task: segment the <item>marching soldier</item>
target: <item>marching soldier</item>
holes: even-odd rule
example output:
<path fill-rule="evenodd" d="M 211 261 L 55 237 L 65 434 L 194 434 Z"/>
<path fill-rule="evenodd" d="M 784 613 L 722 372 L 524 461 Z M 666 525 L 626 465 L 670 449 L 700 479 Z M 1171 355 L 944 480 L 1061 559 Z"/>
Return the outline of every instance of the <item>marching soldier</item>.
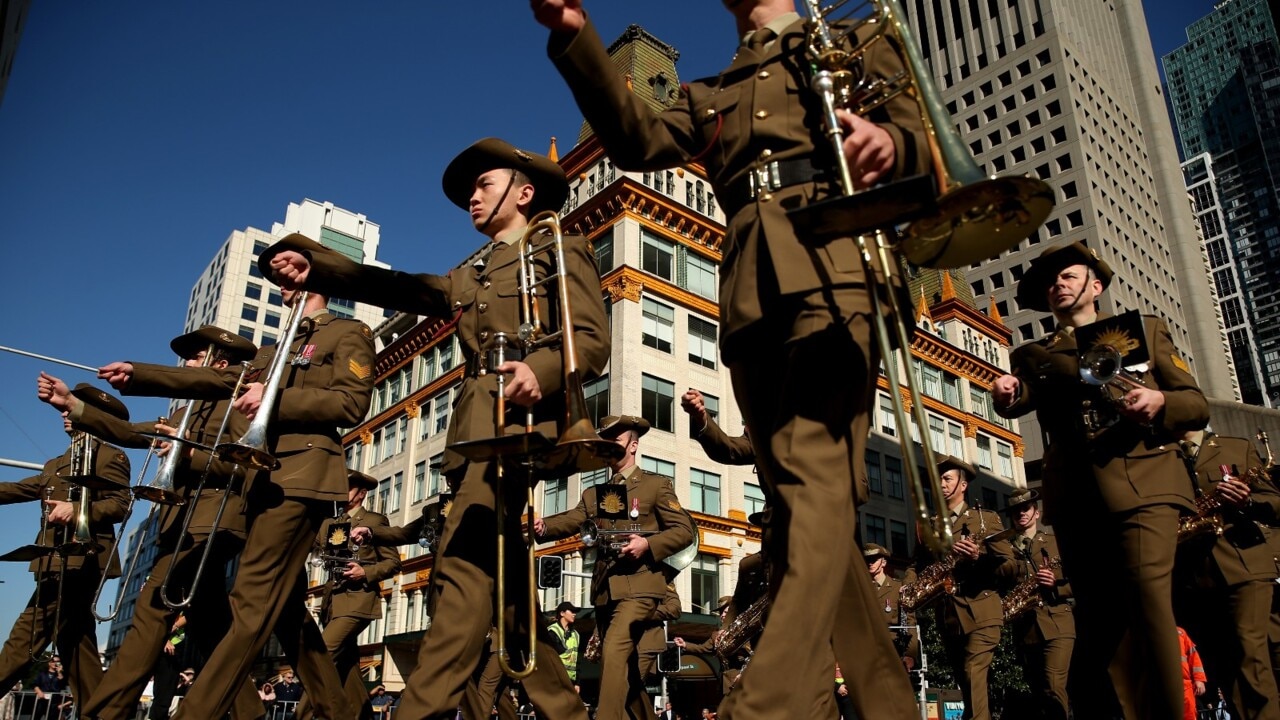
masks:
<path fill-rule="evenodd" d="M 866 543 L 863 552 L 877 597 L 877 605 L 882 609 L 886 626 L 917 626 L 915 613 L 900 606 L 901 590 L 903 583 L 888 574 L 887 569 L 889 551 L 882 546 L 874 543 Z M 894 643 L 900 654 L 903 665 L 909 673 L 919 664 L 920 652 L 920 644 L 918 630 L 902 630 L 893 630 Z"/>
<path fill-rule="evenodd" d="M 475 228 L 491 240 L 474 266 L 453 271 L 449 276 L 413 275 L 305 253 L 281 253 L 268 269 L 286 285 L 339 292 L 352 299 L 436 318 L 456 318 L 466 370 L 448 429 L 448 444 L 494 437 L 498 373 L 511 376 L 504 389 L 512 412 L 501 422 L 512 431 L 524 430 L 525 408 L 533 408 L 537 432 L 558 438 L 557 423 L 563 420 L 563 358 L 560 346 L 545 346 L 493 368 L 486 361 L 498 333 L 516 339 L 520 314 L 518 242 L 534 214 L 563 207 L 569 188 L 561 166 L 545 157 L 524 151 L 493 137 L 478 142 L 453 159 L 443 175 L 445 196 L 470 213 Z M 419 660 L 402 697 L 399 711 L 413 717 L 451 717 L 483 650 L 483 639 L 493 624 L 497 548 L 494 540 L 495 476 L 493 462 L 469 463 L 449 452 L 444 471 L 464 473 L 434 564 L 430 602 L 435 609 L 434 621 L 419 649 Z M 564 238 L 565 267 L 556 269 L 564 278 L 573 312 L 572 326 L 562 330 L 574 333 L 580 377 L 597 377 L 609 359 L 610 336 L 593 255 L 585 238 L 571 236 Z M 561 663 L 540 662 L 522 684 L 534 704 L 550 717 L 582 719 L 584 710 Z M 524 550 L 520 519 L 526 499 L 524 479 L 505 483 L 507 516 L 503 535 L 508 557 L 520 557 Z M 533 632 L 538 638 L 538 657 L 555 656 L 544 627 L 507 627 L 512 645 Z M 559 287 L 546 287 L 536 299 L 544 318 L 557 303 Z M 508 586 L 513 597 L 528 596 L 524 573 L 514 573 Z M 545 252 L 533 260 L 540 278 L 550 273 Z M 528 613 L 503 612 L 519 625 Z"/>
<path fill-rule="evenodd" d="M 705 642 L 690 644 L 681 637 L 674 638 L 673 642 L 686 653 L 705 654 L 714 654 L 716 650 L 716 640 L 733 621 L 728 617 L 734 604 L 734 596 L 722 596 L 719 600 L 715 611 L 719 618 L 719 626 Z M 732 662 L 721 667 L 722 695 L 726 697 L 736 685 L 742 671 L 750 657 L 750 642 L 744 645 L 744 652 L 732 658 Z"/>
<path fill-rule="evenodd" d="M 640 670 L 636 643 L 644 623 L 656 617 L 658 605 L 667 594 L 667 578 L 662 561 L 689 546 L 695 538 L 692 520 L 679 504 L 670 478 L 643 470 L 636 464 L 639 440 L 651 427 L 646 419 L 632 416 L 612 416 L 604 419 L 600 437 L 618 442 L 625 452 L 614 464 L 611 483 L 585 488 L 577 508 L 548 518 L 535 520 L 535 531 L 540 540 L 552 541 L 578 534 L 584 522 L 592 519 L 600 531 L 624 534 L 619 547 L 612 547 L 609 538 L 600 538 L 591 586 L 601 640 L 602 671 L 596 719 L 601 720 L 621 720 L 629 712 L 635 717 L 653 713 Z"/>
<path fill-rule="evenodd" d="M 305 605 L 306 578 L 303 570 L 317 532 L 336 502 L 346 502 L 349 487 L 338 429 L 361 423 L 371 403 L 375 354 L 370 329 L 361 322 L 339 318 L 327 312 L 328 296 L 313 292 L 305 296 L 302 322 L 292 342 L 262 348 L 251 366 L 263 374 L 279 351 L 289 353 L 278 395 L 264 398 L 266 377 L 259 376 L 246 383 L 232 407 L 252 422 L 260 411 L 271 411 L 266 429 L 266 449 L 279 463 L 278 469 L 257 471 L 249 479 L 246 494 L 248 533 L 230 599 L 234 612 L 232 625 L 211 656 L 174 717 L 218 717 L 229 711 L 259 652 L 274 632 L 290 664 L 296 667 L 310 693 L 317 714 L 329 718 L 355 717 L 321 633 Z M 116 362 L 99 369 L 99 375 L 127 394 L 214 400 L 229 398 L 240 380 L 240 372 L 214 368 L 178 368 L 140 363 Z M 259 255 L 259 268 L 267 275 L 272 257 L 287 248 L 319 256 L 340 255 L 301 235 L 293 233 Z M 303 298 L 293 288 L 281 288 L 286 305 Z"/>
<path fill-rule="evenodd" d="M 133 622 L 100 686 L 80 710 L 82 717 L 121 720 L 132 717 L 175 623 L 183 611 L 168 608 L 162 596 L 162 585 L 173 567 L 167 599 L 175 603 L 190 594 L 190 636 L 204 658 L 211 654 L 231 624 L 231 611 L 225 587 L 227 563 L 242 551 L 246 527 L 242 496 L 243 469 L 212 457 L 199 447 L 183 446 L 173 479 L 174 491 L 182 496 L 184 505 L 159 505 L 158 553 L 134 608 Z M 126 447 L 146 448 L 154 439 L 137 433 L 176 430 L 155 422 L 130 424 L 72 396 L 60 380 L 43 372 L 37 386 L 40 398 L 59 410 L 68 412 L 74 426 Z M 250 341 L 215 326 L 205 326 L 174 338 L 169 345 L 188 367 L 207 366 L 220 369 L 252 359 L 258 350 Z M 195 402 L 191 405 L 186 438 L 207 448 L 243 434 L 249 424 L 242 414 L 229 412 L 230 399 Z M 237 720 L 261 717 L 265 712 L 251 681 L 245 677 L 231 712 Z M 197 568 L 210 541 L 213 545 L 198 588 L 191 585 Z M 185 515 L 191 514 L 188 539 L 179 545 Z M 197 503 L 193 493 L 203 478 L 204 484 Z M 226 431 L 218 435 L 225 417 Z M 217 516 L 226 497 L 220 520 Z"/>
<path fill-rule="evenodd" d="M 1041 717 L 1054 720 L 1065 720 L 1068 716 L 1068 674 L 1075 637 L 1075 630 L 1070 585 L 1054 566 L 1060 559 L 1056 538 L 1039 527 L 1038 491 L 1020 489 L 1010 497 L 1006 510 L 1017 533 L 1011 541 L 1022 582 L 1036 582 L 1032 611 L 1015 618 L 1005 618 L 1011 629 L 1022 668 Z"/>
<path fill-rule="evenodd" d="M 122 521 L 128 505 L 129 461 L 120 450 L 75 430 L 64 414 L 63 427 L 73 438 L 72 448 L 45 463 L 42 473 L 17 482 L 0 483 L 0 505 L 39 500 L 45 516 L 30 565 L 38 587 L 18 617 L 0 653 L 0 687 L 8 689 L 27 674 L 35 657 L 52 643 L 62 661 L 66 680 L 76 704 L 83 704 L 94 694 L 103 677 L 91 604 L 103 571 L 109 579 L 121 575 L 113 524 Z M 91 490 L 66 481 L 74 473 L 73 455 L 76 435 L 93 447 L 92 475 L 115 484 L 110 490 Z M 71 391 L 77 398 L 125 421 L 129 412 L 118 399 L 85 383 Z M 88 518 L 89 548 L 76 548 L 72 540 L 82 493 L 89 493 Z"/>
<path fill-rule="evenodd" d="M 1148 361 L 1133 366 L 1123 392 L 1085 385 L 1080 378 L 1080 354 L 1092 348 L 1077 345 L 1077 329 L 1107 318 L 1098 312 L 1097 301 L 1114 274 L 1108 265 L 1080 242 L 1047 249 L 1031 265 L 1017 286 L 1019 306 L 1052 313 L 1059 326 L 1048 337 L 1019 346 L 1011 355 L 1012 372 L 997 379 L 992 391 L 998 414 L 1017 418 L 1034 410 L 1047 437 L 1042 488 L 1045 517 L 1053 526 L 1076 600 L 1077 641 L 1072 661 L 1072 706 L 1077 717 L 1106 717 L 1115 713 L 1116 699 L 1127 718 L 1165 720 L 1182 714 L 1182 677 L 1172 603 L 1172 579 L 1179 514 L 1194 511 L 1191 488 L 1177 448 L 1184 432 L 1205 427 L 1209 407 L 1161 319 L 1143 316 L 1138 338 L 1118 328 L 1114 342 L 1133 349 L 1146 345 Z"/>
<path fill-rule="evenodd" d="M 952 532 L 956 539 L 953 551 L 958 557 L 953 573 L 955 593 L 944 594 L 936 612 L 944 646 L 964 698 L 967 719 L 989 720 L 988 674 L 1003 625 L 1001 598 L 997 590 L 1000 581 L 1012 578 L 1018 570 L 1008 540 L 988 540 L 1003 529 L 999 514 L 987 509 L 970 507 L 966 501 L 967 486 L 977 473 L 973 466 L 957 458 L 944 456 L 938 467 Z"/>
<path fill-rule="evenodd" d="M 1196 639 L 1208 673 L 1210 697 L 1216 696 L 1215 688 L 1220 688 L 1229 703 L 1232 718 L 1280 720 L 1280 703 L 1267 640 L 1276 567 L 1263 524 L 1274 524 L 1280 515 L 1280 495 L 1271 484 L 1258 453 L 1248 439 L 1221 436 L 1202 430 L 1188 432 L 1180 445 L 1188 469 L 1194 476 L 1197 494 L 1222 505 L 1216 513 L 1222 523 L 1222 534 L 1193 538 L 1180 545 L 1177 561 L 1178 590 L 1174 598 L 1176 618 L 1189 635 Z"/>
<path fill-rule="evenodd" d="M 751 446 L 749 435 L 745 430 L 743 435 L 735 437 L 728 436 L 718 425 L 707 410 L 702 393 L 695 389 L 691 388 L 682 395 L 681 402 L 682 407 L 689 416 L 694 435 L 708 457 L 715 462 L 727 465 L 750 465 L 755 463 L 755 453 Z"/>
<path fill-rule="evenodd" d="M 330 576 L 325 585 L 320 617 L 324 627 L 323 637 L 345 687 L 351 709 L 359 709 L 357 717 L 373 717 L 372 707 L 360 673 L 359 634 L 375 620 L 382 618 L 381 582 L 398 574 L 402 568 L 399 553 L 388 547 L 363 544 L 339 576 Z M 350 537 L 332 537 L 335 531 L 347 536 L 352 526 L 379 527 L 390 525 L 385 515 L 365 509 L 362 505 L 368 493 L 378 487 L 378 481 L 364 473 L 348 469 L 349 492 L 343 513 L 322 523 L 317 539 L 317 547 L 324 551 L 331 544 L 346 544 Z M 309 694 L 305 690 L 296 714 L 299 720 L 306 720 L 314 716 Z"/>
<path fill-rule="evenodd" d="M 794 224 L 785 212 L 840 195 L 835 153 L 823 133 L 819 98 L 812 92 L 805 23 L 786 0 L 736 0 L 726 3 L 742 45 L 721 75 L 685 85 L 659 114 L 618 73 L 579 0 L 534 0 L 534 17 L 551 31 L 547 50 L 614 164 L 625 170 L 652 170 L 703 163 L 728 219 L 721 276 L 721 353 L 758 455 L 760 476 L 776 519 L 768 529 L 773 607 L 747 678 L 719 709 L 720 720 L 784 718 L 799 706 L 807 714 L 835 714 L 830 683 L 838 659 L 860 716 L 907 720 L 919 714 L 909 681 L 882 626 L 870 582 L 855 547 L 856 503 L 866 499 L 864 457 L 880 352 L 872 338 L 870 273 L 888 273 L 864 257 L 854 237 L 816 238 Z M 897 95 L 865 117 L 842 110 L 837 115 L 852 185 L 860 190 L 887 180 L 928 173 L 928 156 L 919 109 L 906 95 Z M 861 61 L 868 76 L 894 77 L 903 71 L 902 60 L 889 43 L 875 43 Z M 839 367 L 849 378 L 833 385 L 824 369 Z M 835 655 L 812 651 L 830 642 Z M 831 557 L 847 566 L 832 568 Z"/>

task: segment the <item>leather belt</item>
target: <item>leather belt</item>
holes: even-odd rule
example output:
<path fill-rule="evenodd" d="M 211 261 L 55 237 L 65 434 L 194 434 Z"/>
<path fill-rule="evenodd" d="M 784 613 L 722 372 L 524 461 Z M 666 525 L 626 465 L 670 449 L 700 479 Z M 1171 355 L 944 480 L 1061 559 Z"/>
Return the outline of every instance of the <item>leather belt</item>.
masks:
<path fill-rule="evenodd" d="M 741 207 L 761 196 L 791 186 L 827 179 L 831 175 L 827 169 L 814 167 L 810 156 L 758 163 L 750 168 L 745 176 L 740 178 L 726 189 L 728 197 L 722 199 L 722 204 L 727 202 L 732 207 Z"/>

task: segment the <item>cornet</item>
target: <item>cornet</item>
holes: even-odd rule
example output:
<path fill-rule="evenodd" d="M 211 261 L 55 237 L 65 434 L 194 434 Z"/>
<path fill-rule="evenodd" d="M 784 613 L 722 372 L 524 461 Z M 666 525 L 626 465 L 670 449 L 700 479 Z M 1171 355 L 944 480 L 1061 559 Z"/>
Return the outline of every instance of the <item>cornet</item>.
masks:
<path fill-rule="evenodd" d="M 624 529 L 612 528 L 608 530 L 601 530 L 593 519 L 588 518 L 580 526 L 580 538 L 583 546 L 590 548 L 598 547 L 603 550 L 614 552 L 619 551 L 628 544 L 630 535 L 636 535 L 644 537 L 653 535 L 660 531 L 639 529 L 634 523 L 632 529 Z"/>

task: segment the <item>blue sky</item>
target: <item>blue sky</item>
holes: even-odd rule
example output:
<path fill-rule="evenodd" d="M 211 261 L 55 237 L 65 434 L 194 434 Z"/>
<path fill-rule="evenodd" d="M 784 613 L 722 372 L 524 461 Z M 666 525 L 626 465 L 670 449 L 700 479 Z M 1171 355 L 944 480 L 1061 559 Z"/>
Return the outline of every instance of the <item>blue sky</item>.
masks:
<path fill-rule="evenodd" d="M 96 366 L 119 358 L 171 363 L 167 341 L 181 330 L 190 287 L 230 231 L 282 220 L 286 204 L 310 197 L 365 214 L 382 227 L 381 260 L 415 271 L 444 271 L 477 245 L 479 237 L 439 190 L 441 170 L 458 151 L 480 137 L 496 135 L 541 153 L 555 135 L 562 153 L 571 149 L 582 119 L 545 55 L 545 33 L 522 2 L 472 3 L 285 1 L 264 3 L 237 0 L 219 3 L 33 3 L 12 76 L 0 107 L 0 234 L 5 260 L 0 270 L 0 343 Z M 713 74 L 727 61 L 736 38 L 731 20 L 716 2 L 587 0 L 587 6 L 607 41 L 634 21 L 679 50 L 682 79 Z M 61 453 L 68 443 L 55 414 L 35 399 L 35 376 L 47 363 L 0 353 L 0 456 L 38 462 Z M 1157 57 L 1183 42 L 1185 25 L 1211 11 L 1210 1 L 1147 3 Z M 7 632 L 33 586 L 24 565 L 0 563 L 0 632 Z M 32 541 L 39 521 L 34 504 L 0 507 L 0 552 Z M 131 401 L 137 419 L 162 413 L 160 401 Z M 53 367 L 69 384 L 92 379 L 80 370 Z M 25 472 L 0 466 L 0 482 L 25 478 Z"/>

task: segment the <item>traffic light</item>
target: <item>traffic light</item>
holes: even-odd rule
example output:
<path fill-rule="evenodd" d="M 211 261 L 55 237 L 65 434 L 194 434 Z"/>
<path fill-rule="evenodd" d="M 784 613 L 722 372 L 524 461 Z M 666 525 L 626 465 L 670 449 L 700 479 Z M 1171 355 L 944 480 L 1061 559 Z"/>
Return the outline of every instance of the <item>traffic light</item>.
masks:
<path fill-rule="evenodd" d="M 550 555 L 545 555 L 537 558 L 537 584 L 539 589 L 557 589 L 562 587 L 564 562 L 562 556 Z"/>

